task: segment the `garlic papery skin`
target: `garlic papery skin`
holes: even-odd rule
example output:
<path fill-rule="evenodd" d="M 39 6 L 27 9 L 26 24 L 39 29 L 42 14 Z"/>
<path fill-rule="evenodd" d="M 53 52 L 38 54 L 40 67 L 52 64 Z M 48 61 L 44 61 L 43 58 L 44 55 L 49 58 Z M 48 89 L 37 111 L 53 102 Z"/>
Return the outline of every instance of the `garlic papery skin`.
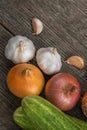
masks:
<path fill-rule="evenodd" d="M 43 28 L 43 23 L 41 22 L 42 21 L 37 18 L 33 18 L 32 20 L 33 32 L 34 30 L 33 34 L 36 35 L 38 35 L 42 32 Z"/>
<path fill-rule="evenodd" d="M 16 64 L 21 63 L 27 62 L 32 59 L 35 55 L 35 51 L 36 51 L 35 47 L 32 41 L 27 38 L 27 37 L 19 35 L 17 35 L 9 39 L 8 43 L 5 48 L 5 54 L 6 58 L 10 60 L 14 63 Z"/>
<path fill-rule="evenodd" d="M 61 67 L 62 67 L 62 63 L 60 54 L 58 53 L 56 48 L 50 47 L 46 47 L 48 48 L 41 48 L 37 51 L 36 55 L 36 59 L 37 63 L 40 68 L 45 74 L 50 75 L 54 74 L 60 71 Z"/>

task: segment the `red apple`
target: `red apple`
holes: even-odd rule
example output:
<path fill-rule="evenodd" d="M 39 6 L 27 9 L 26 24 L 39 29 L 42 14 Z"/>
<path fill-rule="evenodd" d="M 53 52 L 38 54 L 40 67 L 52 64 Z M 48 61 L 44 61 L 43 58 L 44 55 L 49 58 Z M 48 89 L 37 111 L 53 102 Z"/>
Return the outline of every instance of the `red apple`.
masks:
<path fill-rule="evenodd" d="M 75 107 L 80 97 L 81 92 L 81 88 L 79 83 L 77 79 L 73 76 L 71 74 L 65 73 L 60 73 L 55 75 L 49 80 L 48 81 L 45 88 L 45 95 L 47 99 L 48 100 L 52 103 L 57 107 L 63 111 L 67 111 L 73 109 L 71 108 Z"/>

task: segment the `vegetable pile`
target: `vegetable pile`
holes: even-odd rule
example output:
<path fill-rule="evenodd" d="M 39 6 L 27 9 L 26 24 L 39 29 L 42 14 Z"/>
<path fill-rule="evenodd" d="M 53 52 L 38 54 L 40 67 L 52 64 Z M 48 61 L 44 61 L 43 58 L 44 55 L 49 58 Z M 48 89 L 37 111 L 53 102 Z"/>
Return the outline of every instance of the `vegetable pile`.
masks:
<path fill-rule="evenodd" d="M 13 118 L 16 124 L 17 124 L 22 128 L 26 130 L 79 130 L 87 130 L 87 123 L 85 122 L 70 116 L 69 115 L 64 113 L 64 111 L 68 111 L 74 108 L 77 104 L 80 99 L 81 95 L 81 87 L 79 82 L 78 79 L 71 74 L 63 72 L 61 72 L 62 64 L 62 60 L 61 55 L 57 52 L 57 48 L 53 47 L 39 48 L 36 52 L 36 49 L 32 41 L 26 37 L 24 36 L 18 35 L 9 39 L 8 43 L 5 48 L 5 54 L 6 58 L 10 60 L 15 64 L 9 71 L 7 75 L 7 80 L 6 78 L 8 88 L 11 93 L 20 98 L 22 98 L 22 102 L 21 107 L 17 108 L 17 109 L 14 113 Z M 83 58 L 79 56 L 71 56 L 65 61 L 68 65 L 72 65 L 77 68 L 81 70 L 85 67 Z M 39 35 L 43 30 L 43 23 L 37 18 L 33 18 L 32 20 L 33 32 L 34 35 Z M 83 97 L 81 101 L 81 105 L 82 111 L 85 116 L 87 116 L 87 92 Z M 37 65 L 37 66 L 34 65 L 29 63 L 27 63 L 35 57 Z M 47 75 L 51 75 L 51 77 L 46 83 L 44 75 L 46 74 Z M 43 91 L 44 90 L 45 99 L 39 95 L 43 92 Z"/>

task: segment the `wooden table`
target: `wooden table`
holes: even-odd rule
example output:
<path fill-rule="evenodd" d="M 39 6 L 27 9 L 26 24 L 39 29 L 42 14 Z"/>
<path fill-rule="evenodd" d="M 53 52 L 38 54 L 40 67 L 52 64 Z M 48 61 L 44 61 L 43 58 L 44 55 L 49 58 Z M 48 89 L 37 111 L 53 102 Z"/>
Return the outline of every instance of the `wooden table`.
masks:
<path fill-rule="evenodd" d="M 41 47 L 46 47 L 51 46 L 56 47 L 62 58 L 63 64 L 61 71 L 62 72 L 67 72 L 72 74 L 76 77 L 77 77 L 81 85 L 82 91 L 82 96 L 87 90 L 87 0 L 0 0 L 0 130 L 21 130 L 14 122 L 12 118 L 13 113 L 16 108 L 21 105 L 20 104 L 21 100 L 16 97 L 10 93 L 7 87 L 6 81 L 6 77 L 8 72 L 14 64 L 10 61 L 5 58 L 4 53 L 4 49 L 8 41 L 12 36 L 20 34 L 26 36 L 33 41 L 37 50 Z M 64 62 L 68 57 L 73 55 L 77 55 L 80 56 L 84 59 L 85 63 L 85 67 L 82 71 L 72 66 L 68 65 Z M 37 36 L 33 36 L 32 33 L 32 28 L 31 21 L 33 17 L 36 17 L 40 19 L 44 24 L 44 28 L 43 32 L 39 35 Z M 79 102 L 75 108 L 67 113 L 78 118 L 85 120 L 87 120 L 87 119 L 83 114 L 81 110 L 81 101 L 79 101 Z M 36 62 L 35 58 L 30 62 L 32 63 L 36 65 L 37 65 Z M 49 79 L 49 76 L 45 76 L 46 80 Z"/>

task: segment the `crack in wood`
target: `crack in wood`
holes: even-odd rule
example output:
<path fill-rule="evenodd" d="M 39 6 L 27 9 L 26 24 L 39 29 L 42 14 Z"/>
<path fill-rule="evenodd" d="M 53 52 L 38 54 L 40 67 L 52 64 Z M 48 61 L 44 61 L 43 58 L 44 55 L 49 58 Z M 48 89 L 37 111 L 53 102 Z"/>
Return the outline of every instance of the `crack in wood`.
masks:
<path fill-rule="evenodd" d="M 0 23 L 1 26 L 12 35 L 14 36 L 15 34 L 8 29 L 10 28 L 7 28 L 7 27 L 2 24 L 4 23 Z"/>

